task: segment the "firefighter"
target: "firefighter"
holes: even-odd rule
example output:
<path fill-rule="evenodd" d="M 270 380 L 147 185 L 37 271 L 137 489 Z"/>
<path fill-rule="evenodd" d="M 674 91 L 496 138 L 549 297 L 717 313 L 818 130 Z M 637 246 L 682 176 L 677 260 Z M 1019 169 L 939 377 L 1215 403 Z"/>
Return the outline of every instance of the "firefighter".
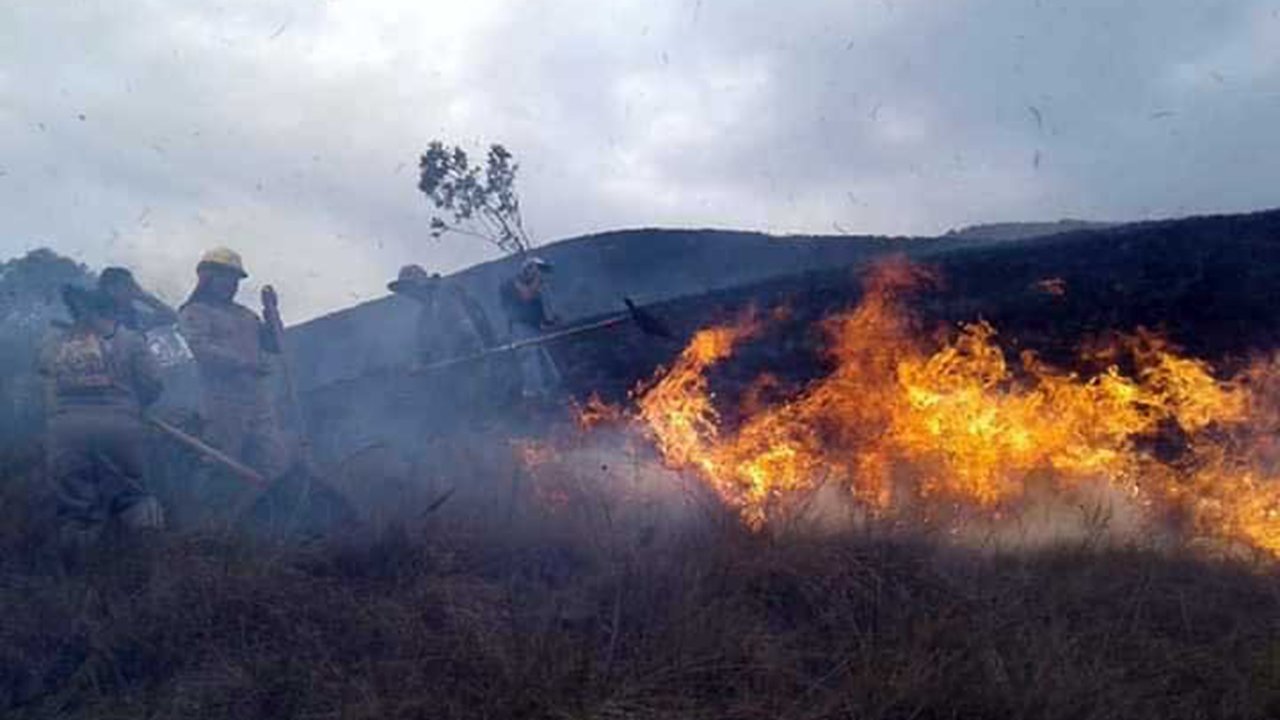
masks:
<path fill-rule="evenodd" d="M 145 334 L 152 330 L 177 324 L 179 320 L 177 313 L 167 305 L 154 296 L 142 290 L 128 269 L 121 267 L 107 267 L 99 274 L 98 289 L 104 293 L 113 301 L 117 318 L 120 323 L 131 330 Z"/>
<path fill-rule="evenodd" d="M 387 287 L 393 292 L 419 304 L 416 329 L 415 366 L 422 367 L 445 360 L 477 355 L 497 343 L 485 312 L 460 283 L 429 273 L 418 265 L 405 265 Z M 473 423 L 483 424 L 494 395 L 492 391 L 494 368 L 491 358 L 478 357 L 474 362 L 428 375 L 425 379 L 435 403 L 451 409 L 450 417 L 465 417 Z"/>
<path fill-rule="evenodd" d="M 271 481 L 285 474 L 294 462 L 294 454 L 280 424 L 273 404 L 270 381 L 272 357 L 281 353 L 281 324 L 275 293 L 268 285 L 262 290 L 263 318 L 234 301 L 241 281 L 247 277 L 240 255 L 221 246 L 206 253 L 197 266 L 198 285 L 179 312 L 180 329 L 195 359 L 201 384 L 201 407 L 206 438 L 213 445 L 246 463 Z"/>
<path fill-rule="evenodd" d="M 495 337 L 486 314 L 460 283 L 443 278 L 438 274 L 429 274 L 419 265 L 407 265 L 400 269 L 397 279 L 388 283 L 388 290 L 420 303 L 421 309 L 418 316 L 416 349 L 418 362 L 424 364 L 477 353 L 495 345 Z"/>
<path fill-rule="evenodd" d="M 542 258 L 530 257 L 523 261 L 519 273 L 502 284 L 500 288 L 500 301 L 508 322 L 508 330 L 511 341 L 515 342 L 536 337 L 553 328 L 557 323 L 546 296 L 546 275 L 553 271 L 553 266 Z M 544 401 L 551 399 L 560 384 L 561 376 L 554 359 L 543 345 L 529 345 L 517 351 L 517 363 L 522 397 L 527 400 Z"/>
<path fill-rule="evenodd" d="M 100 291 L 68 286 L 63 289 L 63 299 L 73 319 L 69 327 L 54 334 L 41 350 L 37 369 L 46 382 L 48 467 L 57 492 L 57 514 L 63 550 L 78 551 L 94 543 L 111 520 L 127 529 L 160 528 L 165 520 L 159 502 L 147 491 L 144 475 L 144 445 L 146 431 L 141 412 L 158 399 L 163 389 L 158 368 L 141 335 L 117 323 L 114 305 L 110 297 Z"/>

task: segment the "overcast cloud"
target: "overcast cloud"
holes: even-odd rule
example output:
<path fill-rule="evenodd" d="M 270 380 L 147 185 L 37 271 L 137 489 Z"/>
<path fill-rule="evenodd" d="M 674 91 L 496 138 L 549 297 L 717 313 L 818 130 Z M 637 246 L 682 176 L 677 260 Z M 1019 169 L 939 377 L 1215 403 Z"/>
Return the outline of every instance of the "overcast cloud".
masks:
<path fill-rule="evenodd" d="M 931 234 L 977 222 L 1070 217 L 1115 220 L 1259 209 L 1280 203 L 1280 0 L 874 0 L 771 2 L 740 0 L 548 0 L 539 2 L 383 0 L 0 0 L 0 256 L 47 244 L 92 265 L 126 263 L 169 300 L 185 295 L 200 251 L 223 242 L 243 251 L 254 277 L 277 284 L 293 321 L 385 294 L 384 283 L 406 261 L 448 272 L 493 256 L 487 248 L 461 238 L 432 241 L 426 231 L 430 210 L 415 188 L 417 156 L 434 137 L 473 146 L 502 141 L 518 156 L 528 225 L 544 241 L 595 231 L 640 226 L 709 226 L 777 232 Z"/>

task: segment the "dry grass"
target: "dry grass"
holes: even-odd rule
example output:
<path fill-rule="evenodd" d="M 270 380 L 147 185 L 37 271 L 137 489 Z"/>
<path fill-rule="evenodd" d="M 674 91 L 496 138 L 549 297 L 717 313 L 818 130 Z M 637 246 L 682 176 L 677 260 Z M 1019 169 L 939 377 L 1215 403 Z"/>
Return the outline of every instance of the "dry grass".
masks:
<path fill-rule="evenodd" d="M 742 533 L 732 523 L 710 522 L 657 534 L 617 528 L 614 535 L 534 513 L 453 522 L 445 511 L 419 527 L 287 547 L 182 535 L 104 546 L 80 575 L 55 572 L 43 517 L 32 510 L 33 485 L 17 472 L 0 484 L 0 713 L 13 718 L 1139 718 L 1275 717 L 1280 714 L 1280 583 L 1270 570 L 1128 549 L 1061 549 L 1030 554 L 976 555 L 917 542 L 849 537 L 771 539 Z M 6 467 L 30 466 L 31 457 L 19 457 Z"/>

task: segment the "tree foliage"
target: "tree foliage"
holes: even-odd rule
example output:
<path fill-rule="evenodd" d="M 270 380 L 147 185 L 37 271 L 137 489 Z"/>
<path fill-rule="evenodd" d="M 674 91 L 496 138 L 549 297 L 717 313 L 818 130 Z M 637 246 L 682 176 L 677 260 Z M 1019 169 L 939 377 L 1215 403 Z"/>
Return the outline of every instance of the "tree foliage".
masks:
<path fill-rule="evenodd" d="M 519 167 L 511 153 L 499 144 L 490 145 L 484 165 L 473 164 L 466 151 L 459 146 L 447 147 L 440 141 L 432 141 L 421 158 L 418 188 L 433 204 L 436 210 L 430 225 L 432 236 L 437 238 L 446 232 L 455 232 L 483 239 L 507 254 L 524 254 L 534 245 L 523 225 L 516 185 L 516 177 Z"/>
<path fill-rule="evenodd" d="M 95 282 L 95 277 L 86 266 L 44 248 L 31 251 L 24 256 L 0 263 L 0 448 L 29 441 L 43 425 L 41 386 L 33 370 L 40 341 L 51 331 L 51 321 L 67 319 L 61 298 L 61 288 L 67 284 L 89 287 Z"/>

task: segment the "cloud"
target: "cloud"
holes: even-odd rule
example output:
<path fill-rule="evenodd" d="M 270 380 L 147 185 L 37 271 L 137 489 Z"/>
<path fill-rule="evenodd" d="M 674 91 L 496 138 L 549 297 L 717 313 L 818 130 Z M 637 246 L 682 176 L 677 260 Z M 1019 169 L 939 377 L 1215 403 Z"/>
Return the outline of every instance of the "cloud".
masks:
<path fill-rule="evenodd" d="M 415 188 L 417 155 L 433 137 L 475 146 L 502 141 L 518 155 L 528 224 L 541 239 L 628 226 L 720 226 L 790 232 L 934 233 L 967 223 L 1070 216 L 1109 219 L 1255 209 L 1273 202 L 1280 179 L 1280 7 L 1274 2 L 995 0 L 766 3 L 559 0 L 545 3 L 300 0 L 52 2 L 13 0 L 0 7 L 0 255 L 47 243 L 88 263 L 131 263 L 146 282 L 175 300 L 188 291 L 194 259 L 210 244 L 230 244 L 244 251 L 254 277 L 278 286 L 295 320 L 380 295 L 399 265 L 413 260 L 446 272 L 492 256 L 489 249 L 461 237 L 432 242 L 425 231 L 430 212 Z"/>

